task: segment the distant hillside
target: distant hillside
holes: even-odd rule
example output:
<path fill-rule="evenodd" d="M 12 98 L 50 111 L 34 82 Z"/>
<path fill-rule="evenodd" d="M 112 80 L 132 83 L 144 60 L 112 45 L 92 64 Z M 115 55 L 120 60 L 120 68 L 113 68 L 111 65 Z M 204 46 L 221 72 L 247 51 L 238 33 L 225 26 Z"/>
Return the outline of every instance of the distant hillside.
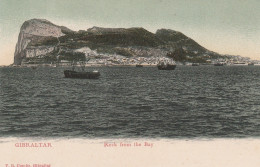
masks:
<path fill-rule="evenodd" d="M 179 32 L 167 29 L 159 29 L 156 33 L 152 33 L 142 28 L 111 28 L 93 27 L 86 30 L 81 30 L 77 32 L 71 30 L 63 26 L 58 26 L 46 20 L 40 19 L 34 19 L 25 21 L 21 28 L 16 47 L 14 58 L 14 64 L 20 65 L 22 61 L 26 61 L 33 58 L 41 59 L 45 61 L 46 57 L 51 60 L 55 60 L 58 53 L 72 52 L 81 48 L 89 48 L 92 53 L 94 51 L 101 54 L 115 54 L 127 57 L 152 57 L 150 56 L 161 57 L 170 56 L 178 50 L 182 49 L 180 57 L 185 57 L 184 62 L 187 57 L 189 61 L 199 61 L 204 62 L 208 59 L 221 56 L 219 54 L 209 51 L 190 38 Z M 57 51 L 62 50 L 63 52 Z"/>

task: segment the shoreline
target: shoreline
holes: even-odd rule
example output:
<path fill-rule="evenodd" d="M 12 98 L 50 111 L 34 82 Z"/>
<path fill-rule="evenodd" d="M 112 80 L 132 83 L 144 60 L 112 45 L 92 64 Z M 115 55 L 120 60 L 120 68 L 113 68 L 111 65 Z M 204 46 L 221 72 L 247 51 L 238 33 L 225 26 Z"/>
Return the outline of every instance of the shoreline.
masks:
<path fill-rule="evenodd" d="M 32 64 L 16 65 L 10 64 L 12 65 L 0 65 L 0 67 L 16 67 L 21 68 L 25 67 L 29 68 L 38 67 L 50 67 L 54 68 L 61 67 L 71 67 L 71 65 L 66 64 L 55 66 L 57 65 L 47 64 Z M 105 64 L 86 64 L 85 67 L 137 67 L 135 66 L 140 64 L 138 64 Z M 248 64 L 226 64 L 222 66 L 260 66 L 260 64 L 256 64 L 252 65 Z M 144 67 L 157 67 L 157 64 L 141 64 Z M 178 66 L 194 66 L 191 64 L 175 64 Z M 200 64 L 197 66 L 214 66 L 214 64 Z M 78 67 L 82 67 L 79 65 L 75 66 Z"/>

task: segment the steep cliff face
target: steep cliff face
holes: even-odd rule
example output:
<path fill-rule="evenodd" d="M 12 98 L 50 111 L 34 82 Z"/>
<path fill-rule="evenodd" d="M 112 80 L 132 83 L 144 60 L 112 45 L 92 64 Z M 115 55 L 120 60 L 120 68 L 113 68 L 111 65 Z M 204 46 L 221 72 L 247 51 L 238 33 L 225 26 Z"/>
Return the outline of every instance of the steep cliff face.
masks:
<path fill-rule="evenodd" d="M 43 40 L 47 38 L 54 37 L 56 38 L 65 35 L 65 33 L 70 32 L 72 31 L 67 28 L 58 26 L 46 20 L 40 19 L 33 19 L 24 22 L 20 30 L 18 41 L 16 45 L 14 56 L 14 64 L 19 65 L 21 64 L 23 58 L 27 57 L 27 53 L 32 53 L 32 48 L 28 50 L 28 45 L 32 42 Z M 34 55 L 44 54 L 43 49 L 41 49 L 41 53 L 38 53 L 38 49 L 37 47 L 35 51 L 33 51 Z M 47 53 L 53 49 L 45 49 L 46 53 Z M 41 48 L 44 48 L 44 46 L 41 46 Z"/>
<path fill-rule="evenodd" d="M 94 51 L 97 55 L 104 54 L 114 54 L 127 57 L 150 57 L 167 56 L 171 53 L 173 53 L 180 48 L 186 60 L 193 61 L 199 61 L 204 60 L 202 62 L 208 59 L 220 56 L 219 54 L 209 51 L 190 38 L 184 35 L 183 33 L 168 29 L 160 29 L 155 33 L 150 32 L 145 29 L 140 27 L 130 28 L 110 28 L 94 27 L 76 32 L 62 26 L 58 26 L 46 20 L 38 19 L 34 19 L 24 22 L 21 28 L 16 47 L 14 58 L 14 64 L 18 65 L 27 61 L 27 62 L 34 61 L 33 59 L 38 62 L 46 63 L 45 60 L 52 60 L 52 64 L 59 56 L 59 53 L 76 52 L 82 48 L 88 48 L 92 51 L 84 54 L 89 55 Z"/>

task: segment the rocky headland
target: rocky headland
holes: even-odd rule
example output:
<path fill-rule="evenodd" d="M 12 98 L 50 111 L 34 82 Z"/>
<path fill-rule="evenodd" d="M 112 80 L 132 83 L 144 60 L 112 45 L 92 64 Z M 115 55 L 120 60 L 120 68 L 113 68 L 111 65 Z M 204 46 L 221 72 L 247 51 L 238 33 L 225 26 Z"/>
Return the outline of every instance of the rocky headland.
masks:
<path fill-rule="evenodd" d="M 71 55 L 73 58 L 73 53 L 81 53 L 90 58 L 94 63 L 107 64 L 126 64 L 141 63 L 156 64 L 159 58 L 172 58 L 176 61 L 180 62 L 203 63 L 209 63 L 215 60 L 228 58 L 228 56 L 218 54 L 205 48 L 192 39 L 180 32 L 168 29 L 159 29 L 154 33 L 150 32 L 145 29 L 140 27 L 128 28 L 109 28 L 93 27 L 86 30 L 74 31 L 66 27 L 56 25 L 47 20 L 41 19 L 30 19 L 32 20 L 25 21 L 21 27 L 15 50 L 14 59 L 14 65 L 39 64 L 55 64 L 64 62 L 68 62 L 68 56 L 63 55 Z"/>

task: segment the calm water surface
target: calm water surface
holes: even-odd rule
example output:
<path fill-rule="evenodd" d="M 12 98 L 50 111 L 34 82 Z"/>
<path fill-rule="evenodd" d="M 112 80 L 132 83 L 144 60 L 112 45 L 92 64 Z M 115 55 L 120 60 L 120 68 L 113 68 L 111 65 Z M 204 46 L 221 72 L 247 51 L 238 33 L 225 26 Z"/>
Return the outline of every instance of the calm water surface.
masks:
<path fill-rule="evenodd" d="M 30 137 L 34 136 L 43 137 L 85 137 L 89 138 L 96 137 L 125 137 L 129 138 L 136 137 L 145 137 L 188 138 L 201 137 L 205 138 L 220 137 L 260 137 L 260 66 L 227 66 L 223 67 L 205 66 L 194 67 L 190 66 L 179 66 L 173 71 L 160 71 L 153 67 L 142 68 L 128 67 L 105 67 L 89 68 L 100 70 L 101 78 L 96 80 L 78 79 L 68 79 L 63 76 L 63 68 L 39 68 L 35 70 L 28 68 L 0 68 L 0 137 L 14 136 L 19 137 Z"/>

